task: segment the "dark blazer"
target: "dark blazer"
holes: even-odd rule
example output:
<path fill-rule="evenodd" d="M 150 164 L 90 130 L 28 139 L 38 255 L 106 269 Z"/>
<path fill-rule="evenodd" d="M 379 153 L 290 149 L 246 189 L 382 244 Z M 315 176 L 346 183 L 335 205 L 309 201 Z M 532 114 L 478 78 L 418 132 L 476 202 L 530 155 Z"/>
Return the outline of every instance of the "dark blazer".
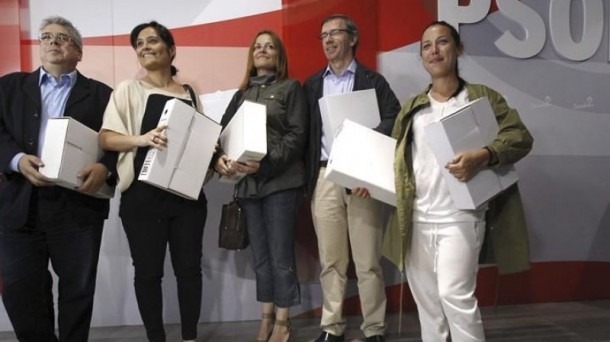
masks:
<path fill-rule="evenodd" d="M 322 122 L 318 100 L 323 96 L 323 75 L 326 70 L 326 67 L 309 78 L 304 84 L 310 113 L 310 126 L 308 144 L 306 149 L 305 160 L 307 174 L 306 187 L 306 192 L 311 200 L 319 175 L 321 148 Z M 389 136 L 391 134 L 396 116 L 401 108 L 400 104 L 396 96 L 385 79 L 382 75 L 367 68 L 361 64 L 357 63 L 354 82 L 354 91 L 369 89 L 375 89 L 380 113 L 381 121 L 379 125 L 375 130 Z"/>
<path fill-rule="evenodd" d="M 41 97 L 39 82 L 40 68 L 32 73 L 19 72 L 8 74 L 0 78 L 0 169 L 3 185 L 0 189 L 0 229 L 17 229 L 23 227 L 27 220 L 31 202 L 44 194 L 53 194 L 53 211 L 61 210 L 83 223 L 108 218 L 109 201 L 88 196 L 75 191 L 59 187 L 35 187 L 21 174 L 10 169 L 11 160 L 18 153 L 37 155 L 40 125 Z M 89 127 L 97 131 L 101 128 L 104 111 L 109 100 L 112 89 L 103 83 L 86 77 L 78 72 L 76 82 L 71 90 L 63 115 L 72 117 Z M 118 154 L 107 152 L 100 162 L 104 164 L 112 174 L 116 174 L 116 163 Z"/>

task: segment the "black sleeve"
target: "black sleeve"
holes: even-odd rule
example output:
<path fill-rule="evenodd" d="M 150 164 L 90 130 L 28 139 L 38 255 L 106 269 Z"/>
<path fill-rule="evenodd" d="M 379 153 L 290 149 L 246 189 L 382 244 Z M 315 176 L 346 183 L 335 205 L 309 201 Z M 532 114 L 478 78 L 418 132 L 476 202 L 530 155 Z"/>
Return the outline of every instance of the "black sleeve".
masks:
<path fill-rule="evenodd" d="M 99 162 L 108 168 L 109 176 L 106 181 L 108 185 L 112 186 L 116 185 L 117 179 L 117 173 L 116 169 L 118 160 L 119 153 L 115 151 L 110 151 L 104 150 L 104 153 L 102 157 Z M 103 83 L 95 81 L 92 81 L 96 87 L 96 90 L 93 95 L 97 97 L 93 101 L 95 101 L 99 111 L 99 115 L 103 117 L 105 110 L 110 98 L 112 92 L 112 88 Z"/>
<path fill-rule="evenodd" d="M 395 120 L 397 115 L 401 109 L 400 104 L 395 94 L 384 77 L 378 74 L 375 84 L 375 88 L 380 112 L 381 121 L 379 125 L 375 130 L 389 136 L 392 132 Z"/>
<path fill-rule="evenodd" d="M 240 99 L 242 95 L 242 91 L 238 90 L 233 96 L 226 109 L 221 119 L 222 130 L 224 130 L 235 114 L 237 112 Z M 220 141 L 217 145 L 217 148 L 210 162 L 209 168 L 212 169 L 214 168 L 218 160 L 224 153 L 221 145 L 220 147 Z"/>

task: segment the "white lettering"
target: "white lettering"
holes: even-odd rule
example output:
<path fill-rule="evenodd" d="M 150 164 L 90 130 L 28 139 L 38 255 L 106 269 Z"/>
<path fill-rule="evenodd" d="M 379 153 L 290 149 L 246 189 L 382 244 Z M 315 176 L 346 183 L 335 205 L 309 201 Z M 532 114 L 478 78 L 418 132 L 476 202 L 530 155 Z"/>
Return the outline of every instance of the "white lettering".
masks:
<path fill-rule="evenodd" d="M 570 21 L 571 13 L 570 9 L 572 0 L 568 1 L 562 0 L 561 1 L 551 0 L 550 7 L 550 14 L 549 27 L 551 39 L 554 47 L 558 54 L 572 61 L 583 61 L 592 57 L 600 46 L 603 37 L 604 15 L 603 5 L 601 0 L 580 0 L 583 7 L 582 36 L 579 42 L 575 42 L 572 37 L 570 25 Z"/>
<path fill-rule="evenodd" d="M 518 0 L 496 0 L 497 5 L 502 14 L 518 23 L 524 28 L 525 34 L 525 40 L 520 40 L 508 31 L 504 32 L 500 38 L 495 43 L 499 50 L 509 56 L 516 58 L 529 58 L 535 56 L 543 49 L 546 38 L 546 33 L 545 24 L 541 16 L 535 11 Z"/>
<path fill-rule="evenodd" d="M 491 4 L 491 0 L 484 0 L 470 1 L 469 6 L 460 6 L 458 0 L 440 0 L 437 2 L 438 12 L 438 20 L 443 20 L 455 27 L 459 31 L 459 24 L 464 23 L 475 23 L 484 19 L 488 14 Z"/>
<path fill-rule="evenodd" d="M 559 56 L 571 61 L 584 61 L 594 56 L 602 44 L 605 22 L 608 18 L 604 12 L 604 0 L 580 0 L 579 4 L 582 5 L 582 20 L 575 20 L 575 15 L 572 10 L 575 0 L 547 0 L 549 4 L 548 30 L 553 47 Z M 533 57 L 540 53 L 545 46 L 547 31 L 546 23 L 542 16 L 522 0 L 495 0 L 500 13 L 523 28 L 524 35 L 519 38 L 507 29 L 495 42 L 496 47 L 507 56 L 523 59 Z M 468 6 L 459 6 L 459 0 L 437 0 L 438 20 L 443 20 L 454 26 L 459 31 L 459 24 L 472 24 L 484 19 L 488 15 L 492 0 L 471 0 Z M 575 39 L 572 34 L 573 23 L 582 26 L 581 35 Z M 610 32 L 608 38 L 608 62 L 610 62 Z"/>

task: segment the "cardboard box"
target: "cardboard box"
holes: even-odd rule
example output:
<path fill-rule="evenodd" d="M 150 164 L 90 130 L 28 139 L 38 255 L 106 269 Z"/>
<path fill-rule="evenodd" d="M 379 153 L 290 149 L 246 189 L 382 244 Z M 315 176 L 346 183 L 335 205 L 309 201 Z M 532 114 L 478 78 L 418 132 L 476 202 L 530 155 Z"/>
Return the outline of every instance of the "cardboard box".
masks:
<path fill-rule="evenodd" d="M 427 141 L 433 152 L 446 182 L 456 207 L 460 209 L 475 209 L 511 185 L 519 180 L 513 165 L 498 169 L 483 169 L 468 182 L 461 182 L 448 172 L 445 166 L 458 153 L 482 148 L 495 139 L 499 129 L 495 116 L 488 99 L 484 97 L 468 103 L 457 110 L 441 119 L 426 126 L 425 130 Z"/>
<path fill-rule="evenodd" d="M 319 99 L 319 105 L 323 125 L 322 127 L 324 135 L 328 144 L 327 149 L 332 151 L 333 142 L 337 128 L 342 124 L 345 118 L 369 128 L 376 128 L 380 123 L 380 114 L 376 94 L 374 88 L 346 93 L 329 95 Z"/>
<path fill-rule="evenodd" d="M 98 162 L 103 153 L 98 143 L 98 133 L 71 117 L 60 117 L 58 118 L 50 118 L 47 123 L 47 127 L 42 147 L 41 159 L 45 165 L 39 169 L 40 173 L 54 182 L 58 185 L 70 189 L 74 189 L 82 185 L 82 179 L 77 177 L 78 172 L 86 166 Z M 91 196 L 101 198 L 110 198 L 114 196 L 115 188 L 104 184 L 100 190 Z"/>
<path fill-rule="evenodd" d="M 213 120 L 204 115 L 199 113 L 192 107 L 178 99 L 172 99 L 167 102 L 159 120 L 159 125 L 167 125 L 165 132 L 168 139 L 168 145 L 163 151 L 151 147 L 148 151 L 140 173 L 138 179 L 139 180 L 158 187 L 167 191 L 186 198 L 196 200 L 199 196 L 221 129 L 220 125 Z"/>
<path fill-rule="evenodd" d="M 189 128 L 195 112 L 194 108 L 177 99 L 168 100 L 159 119 L 158 125 L 167 125 L 168 127 L 164 132 L 168 140 L 168 146 L 162 150 L 151 148 L 148 151 L 138 178 L 140 180 L 163 188 L 167 188 L 184 149 L 184 145 L 187 139 Z"/>
<path fill-rule="evenodd" d="M 395 181 L 393 168 L 396 144 L 396 140 L 350 120 L 346 118 L 342 125 L 338 128 L 325 173 L 325 179 L 347 188 L 363 187 L 368 189 L 371 197 L 396 207 Z"/>
<path fill-rule="evenodd" d="M 220 123 L 223 116 L 227 108 L 237 89 L 229 89 L 231 90 L 218 91 L 210 93 L 200 95 L 199 97 L 203 107 L 205 111 L 205 115 Z"/>
<path fill-rule="evenodd" d="M 267 152 L 266 110 L 265 105 L 249 101 L 244 101 L 243 103 L 220 135 L 220 146 L 229 158 L 232 160 L 243 162 L 248 161 L 259 161 L 263 159 Z M 233 177 L 222 176 L 219 182 L 235 184 L 240 181 L 245 175 L 245 173 L 236 173 Z"/>

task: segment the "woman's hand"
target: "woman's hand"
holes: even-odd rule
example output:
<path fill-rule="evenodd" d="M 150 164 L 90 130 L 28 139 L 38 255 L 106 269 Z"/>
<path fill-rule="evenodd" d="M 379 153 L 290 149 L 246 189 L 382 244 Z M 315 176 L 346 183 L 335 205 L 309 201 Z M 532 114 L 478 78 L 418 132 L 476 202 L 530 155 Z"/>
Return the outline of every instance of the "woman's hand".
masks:
<path fill-rule="evenodd" d="M 260 167 L 260 162 L 256 161 L 250 161 L 242 162 L 232 161 L 231 163 L 231 167 L 237 172 L 249 174 L 257 173 Z"/>
<path fill-rule="evenodd" d="M 226 154 L 223 154 L 217 161 L 215 167 L 214 166 L 215 171 L 224 176 L 232 176 L 236 173 L 235 171 L 231 166 L 231 161 Z"/>
<path fill-rule="evenodd" d="M 456 155 L 452 161 L 444 167 L 457 179 L 462 182 L 466 182 L 473 178 L 478 172 L 489 164 L 490 154 L 487 149 L 483 148 L 483 149 L 464 152 Z"/>
<path fill-rule="evenodd" d="M 137 136 L 136 141 L 136 145 L 139 147 L 151 146 L 160 150 L 163 150 L 163 148 L 167 147 L 168 140 L 163 131 L 169 126 L 165 125 L 161 125 L 140 136 Z"/>

